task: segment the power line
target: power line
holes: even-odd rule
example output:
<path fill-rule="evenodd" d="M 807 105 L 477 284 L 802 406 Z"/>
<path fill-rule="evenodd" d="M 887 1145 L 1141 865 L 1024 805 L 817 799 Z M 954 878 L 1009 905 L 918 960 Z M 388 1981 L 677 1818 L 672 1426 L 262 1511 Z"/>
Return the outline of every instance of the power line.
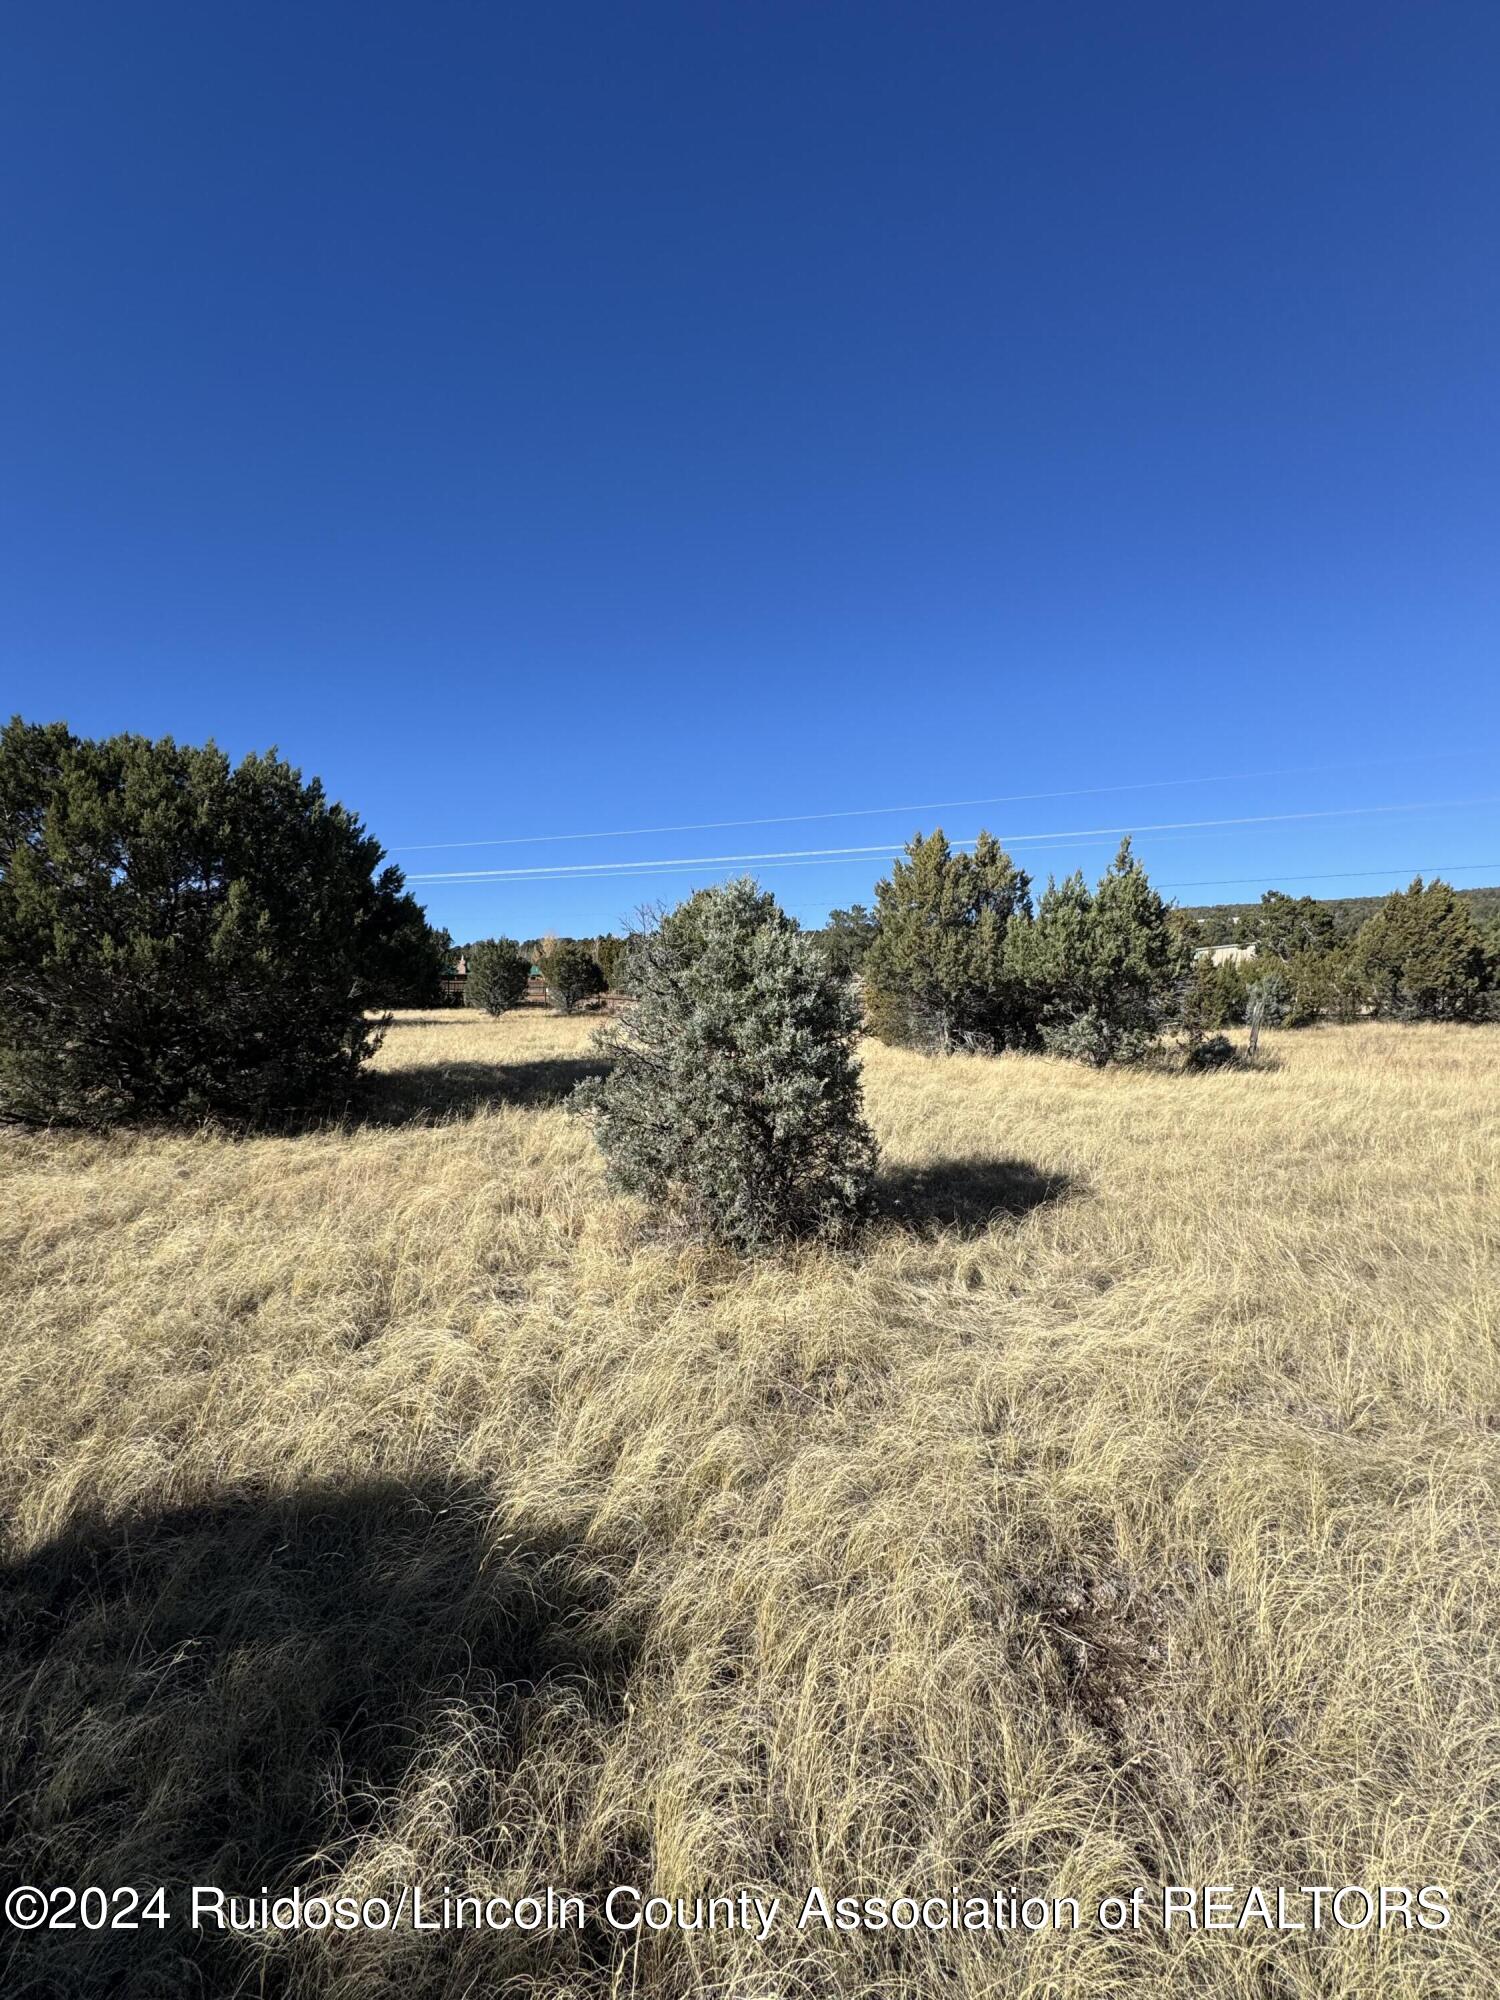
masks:
<path fill-rule="evenodd" d="M 1324 871 L 1320 873 L 1288 875 L 1276 873 L 1276 884 L 1396 876 L 1407 878 L 1445 879 L 1462 872 L 1494 871 L 1500 876 L 1500 860 L 1486 863 L 1451 864 L 1392 864 L 1383 868 L 1352 871 Z M 1193 881 L 1165 882 L 1154 885 L 1160 890 L 1169 891 L 1195 887 L 1221 887 L 1265 884 L 1267 876 L 1263 873 L 1254 877 L 1232 878 L 1201 878 Z M 810 909 L 822 906 L 805 904 L 800 906 L 784 905 L 790 915 L 803 919 Z"/>
<path fill-rule="evenodd" d="M 1355 770 L 1368 770 L 1412 763 L 1451 762 L 1475 753 L 1445 752 L 1418 757 L 1365 760 L 1232 774 L 1201 774 L 1108 786 L 1096 786 L 876 808 L 844 809 L 636 828 L 449 841 L 396 844 L 391 852 L 437 851 L 524 844 L 544 844 L 655 835 L 680 832 L 791 824 L 851 818 L 955 810 L 992 805 L 1074 797 L 1097 796 L 1216 783 L 1236 783 Z"/>
<path fill-rule="evenodd" d="M 664 857 L 640 861 L 534 865 L 516 868 L 415 873 L 406 878 L 414 884 L 455 886 L 468 883 L 542 881 L 583 881 L 672 873 L 707 867 L 750 864 L 783 866 L 886 858 L 902 850 L 893 842 L 848 847 L 686 857 Z M 1195 831 L 1360 816 L 1369 816 L 1494 804 L 1500 799 L 1493 795 L 1480 798 L 1387 804 L 1173 822 L 996 835 L 1001 844 L 1012 847 L 1138 834 Z M 974 838 L 951 843 L 956 850 L 974 846 Z"/>

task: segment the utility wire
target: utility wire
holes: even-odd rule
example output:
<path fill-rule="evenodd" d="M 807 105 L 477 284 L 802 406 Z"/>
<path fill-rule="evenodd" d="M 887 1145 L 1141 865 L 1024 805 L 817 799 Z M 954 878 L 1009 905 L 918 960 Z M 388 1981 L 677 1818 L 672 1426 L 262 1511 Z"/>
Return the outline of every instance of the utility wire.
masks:
<path fill-rule="evenodd" d="M 413 884 L 450 885 L 487 882 L 608 879 L 619 876 L 646 876 L 728 865 L 778 865 L 886 858 L 902 850 L 890 841 L 868 845 L 811 850 L 788 850 L 615 862 L 533 865 L 515 868 L 412 873 L 407 879 Z M 1204 830 L 1457 808 L 1500 803 L 1500 797 L 1493 795 L 1479 798 L 1373 805 L 1198 820 L 996 835 L 1006 848 L 1127 835 Z M 974 838 L 950 843 L 956 850 L 974 846 Z"/>
<path fill-rule="evenodd" d="M 1288 875 L 1277 873 L 1276 884 L 1396 876 L 1408 878 L 1444 879 L 1463 872 L 1500 871 L 1500 860 L 1486 863 L 1401 865 L 1355 871 L 1325 871 L 1321 873 Z M 1165 882 L 1153 885 L 1162 892 L 1197 887 L 1226 887 L 1265 884 L 1267 876 L 1263 873 L 1254 877 L 1234 878 L 1201 878 L 1193 881 Z M 820 905 L 804 905 L 788 908 L 788 913 L 801 918 Z"/>
<path fill-rule="evenodd" d="M 391 852 L 418 852 L 529 844 L 545 844 L 666 834 L 679 832 L 790 824 L 851 818 L 965 809 L 989 805 L 1077 797 L 1098 796 L 1217 783 L 1234 783 L 1357 770 L 1368 770 L 1412 763 L 1451 762 L 1475 753 L 1446 752 L 1413 758 L 1392 758 L 1336 763 L 1231 774 L 1200 774 L 1107 786 L 1095 786 L 888 807 L 847 809 L 598 831 L 397 844 Z"/>

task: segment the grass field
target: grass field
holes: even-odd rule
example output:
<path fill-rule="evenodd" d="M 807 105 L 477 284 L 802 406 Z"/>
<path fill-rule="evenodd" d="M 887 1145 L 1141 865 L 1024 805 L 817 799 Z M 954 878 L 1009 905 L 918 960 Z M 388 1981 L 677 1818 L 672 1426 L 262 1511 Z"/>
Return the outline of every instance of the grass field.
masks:
<path fill-rule="evenodd" d="M 1471 1996 L 1494 1989 L 1500 1957 L 1500 1030 L 1364 1027 L 1271 1037 L 1274 1069 L 1191 1077 L 867 1050 L 868 1110 L 885 1150 L 881 1221 L 859 1254 L 804 1253 L 749 1266 L 650 1230 L 631 1203 L 605 1195 L 590 1135 L 559 1104 L 590 1060 L 585 1022 L 453 1014 L 397 1018 L 358 1119 L 291 1137 L 0 1135 L 3 1845 L 20 1880 L 388 1894 L 405 1881 L 493 1896 L 638 1884 L 671 1895 L 780 1894 L 773 1933 L 413 1932 L 188 1937 L 185 1927 L 21 1940 L 5 1994 L 175 1994 L 800 1996 Z M 1081 1900 L 1155 1883 L 1446 1885 L 1456 1913 L 1447 1932 L 1160 1934 L 797 1931 L 803 1895 L 1019 1891 Z"/>

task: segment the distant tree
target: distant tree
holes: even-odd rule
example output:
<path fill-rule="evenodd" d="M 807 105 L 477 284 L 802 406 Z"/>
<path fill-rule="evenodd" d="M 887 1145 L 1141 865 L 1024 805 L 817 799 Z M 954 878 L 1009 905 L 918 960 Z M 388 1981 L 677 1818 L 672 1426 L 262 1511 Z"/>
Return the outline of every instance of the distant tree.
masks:
<path fill-rule="evenodd" d="M 1273 956 L 1285 962 L 1300 954 L 1316 954 L 1331 950 L 1335 944 L 1336 928 L 1332 909 L 1309 896 L 1294 898 L 1273 888 L 1264 893 L 1257 911 L 1243 927 L 1257 944 L 1260 954 Z"/>
<path fill-rule="evenodd" d="M 1196 924 L 1200 933 L 1192 942 L 1200 944 L 1243 943 L 1251 936 L 1262 915 L 1262 904 L 1229 904 L 1198 907 L 1181 913 Z M 1383 897 L 1365 897 L 1316 899 L 1316 907 L 1331 916 L 1336 944 L 1352 940 L 1366 921 L 1381 911 Z M 1500 915 L 1500 886 L 1457 889 L 1454 893 L 1481 926 Z"/>
<path fill-rule="evenodd" d="M 1330 1018 L 1347 1023 L 1357 1019 L 1370 1007 L 1370 985 L 1354 939 L 1343 942 L 1320 962 L 1322 981 L 1322 1009 Z"/>
<path fill-rule="evenodd" d="M 618 990 L 618 981 L 623 976 L 628 941 L 622 937 L 610 934 L 601 934 L 595 941 L 593 954 L 599 966 L 607 988 L 611 990 Z"/>
<path fill-rule="evenodd" d="M 1191 950 L 1227 941 L 1209 934 L 1211 926 L 1204 921 L 1204 912 L 1174 906 L 1169 909 L 1169 920 L 1175 937 L 1181 945 Z"/>
<path fill-rule="evenodd" d="M 605 989 L 605 976 L 598 962 L 589 949 L 581 943 L 571 940 L 553 944 L 538 960 L 549 998 L 557 1012 L 569 1014 Z"/>
<path fill-rule="evenodd" d="M 270 752 L 232 767 L 222 751 L 123 735 L 95 742 L 73 736 L 64 725 L 28 725 L 17 718 L 0 733 L 0 1114 L 101 1124 L 134 1117 L 250 1116 L 312 1106 L 346 1088 L 379 1039 L 366 1004 L 391 995 L 428 950 L 425 918 L 358 819 Z"/>
<path fill-rule="evenodd" d="M 1417 876 L 1406 891 L 1393 893 L 1360 932 L 1354 950 L 1377 1013 L 1400 1019 L 1459 1020 L 1479 1018 L 1486 1013 L 1490 968 L 1483 935 L 1466 905 L 1448 884 L 1436 879 L 1426 884 Z"/>
<path fill-rule="evenodd" d="M 520 1005 L 526 997 L 529 977 L 529 962 L 513 939 L 499 938 L 479 941 L 469 947 L 466 956 L 465 1004 L 485 1010 L 493 1016 Z"/>
<path fill-rule="evenodd" d="M 1244 1023 L 1249 982 L 1241 965 L 1233 960 L 1214 964 L 1210 957 L 1205 956 L 1193 962 L 1183 984 L 1181 1004 L 1181 1025 L 1191 1039 L 1209 1032 Z"/>
<path fill-rule="evenodd" d="M 1040 902 L 1034 925 L 1022 936 L 1019 963 L 1025 968 L 1045 1047 L 1098 1066 L 1144 1053 L 1157 1039 L 1178 1004 L 1178 991 L 1191 966 L 1189 951 L 1126 838 L 1092 895 L 1079 874 L 1049 885 Z"/>
<path fill-rule="evenodd" d="M 858 1008 L 847 979 L 827 966 L 819 946 L 749 880 L 701 891 L 631 939 L 632 1002 L 620 1026 L 597 1037 L 612 1064 L 609 1074 L 575 1092 L 575 1106 L 592 1117 L 613 1184 L 684 1218 L 715 1240 L 749 1251 L 802 1235 L 833 1241 L 848 1236 L 869 1209 L 877 1148 L 862 1115 L 857 1061 Z"/>
<path fill-rule="evenodd" d="M 846 909 L 830 909 L 827 924 L 819 936 L 826 961 L 830 968 L 847 976 L 858 975 L 878 931 L 878 920 L 874 912 L 857 903 Z"/>
<path fill-rule="evenodd" d="M 1029 881 L 988 833 L 981 833 L 971 854 L 955 853 L 940 829 L 928 837 L 918 834 L 877 890 L 876 933 L 863 960 L 870 1029 L 887 1041 L 937 1049 L 970 1046 L 999 1048 L 1028 1045 L 1035 1037 L 1026 979 L 1016 966 L 1014 933 L 1030 925 Z"/>
<path fill-rule="evenodd" d="M 1287 1021 L 1293 1010 L 1292 989 L 1284 972 L 1274 966 L 1248 983 L 1246 1001 L 1246 1017 L 1252 1021 L 1268 1027 L 1280 1026 Z"/>

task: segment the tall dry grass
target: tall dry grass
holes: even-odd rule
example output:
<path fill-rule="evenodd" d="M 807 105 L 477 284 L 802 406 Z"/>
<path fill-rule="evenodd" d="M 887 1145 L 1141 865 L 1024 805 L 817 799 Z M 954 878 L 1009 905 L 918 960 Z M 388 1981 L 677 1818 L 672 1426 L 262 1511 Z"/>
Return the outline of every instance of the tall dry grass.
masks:
<path fill-rule="evenodd" d="M 393 1880 L 488 1894 L 637 1882 L 669 1893 L 890 1894 L 1008 1886 L 1089 1900 L 1137 1882 L 1447 1884 L 1456 1916 L 1446 1934 L 799 1934 L 787 1914 L 763 1946 L 736 1929 L 655 1938 L 459 1933 L 189 1939 L 182 1930 L 22 1941 L 10 1991 L 371 1996 L 519 1993 L 780 1996 L 1466 1996 L 1493 1989 L 1500 1946 L 1500 1532 L 1499 1031 L 1368 1027 L 1271 1038 L 1280 1068 L 1191 1078 L 868 1050 L 868 1107 L 887 1154 L 882 1219 L 859 1254 L 796 1254 L 750 1266 L 658 1234 L 603 1188 L 590 1138 L 557 1101 L 588 1064 L 586 1023 L 452 1014 L 397 1020 L 360 1117 L 291 1137 L 42 1135 L 3 1138 L 4 1841 L 22 1880 L 389 1891 Z"/>

